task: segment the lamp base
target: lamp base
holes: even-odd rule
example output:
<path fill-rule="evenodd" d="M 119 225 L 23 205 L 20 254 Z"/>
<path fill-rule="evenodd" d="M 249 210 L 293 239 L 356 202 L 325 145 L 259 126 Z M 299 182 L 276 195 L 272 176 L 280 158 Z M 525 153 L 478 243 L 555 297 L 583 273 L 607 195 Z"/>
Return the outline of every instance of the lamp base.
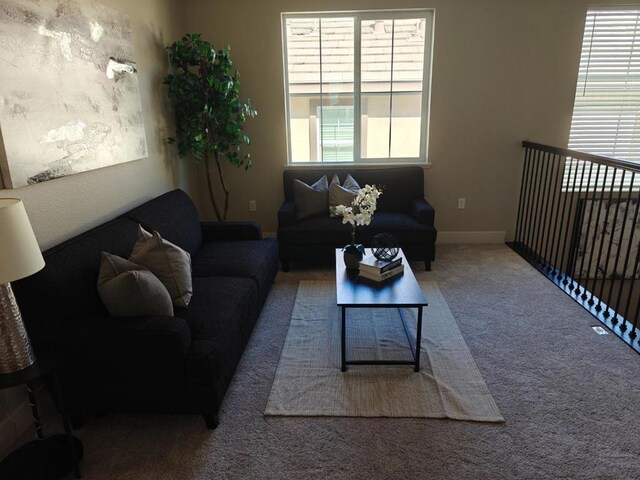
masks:
<path fill-rule="evenodd" d="M 35 357 L 12 289 L 10 283 L 0 284 L 0 374 L 7 374 L 16 372 L 24 369 L 32 365 L 35 361 Z"/>

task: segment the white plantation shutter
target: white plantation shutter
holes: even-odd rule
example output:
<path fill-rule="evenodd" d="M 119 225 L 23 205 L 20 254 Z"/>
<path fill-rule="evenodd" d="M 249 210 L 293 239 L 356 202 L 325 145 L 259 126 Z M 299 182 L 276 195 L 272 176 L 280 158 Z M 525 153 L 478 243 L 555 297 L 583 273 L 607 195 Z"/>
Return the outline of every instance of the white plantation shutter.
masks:
<path fill-rule="evenodd" d="M 619 7 L 615 8 L 598 7 L 589 9 L 586 20 L 570 136 L 569 148 L 598 155 L 640 162 L 640 8 Z"/>
<path fill-rule="evenodd" d="M 317 115 L 319 122 L 321 145 L 318 157 L 327 162 L 345 162 L 353 160 L 354 126 L 354 108 L 351 106 L 325 106 L 317 108 Z"/>

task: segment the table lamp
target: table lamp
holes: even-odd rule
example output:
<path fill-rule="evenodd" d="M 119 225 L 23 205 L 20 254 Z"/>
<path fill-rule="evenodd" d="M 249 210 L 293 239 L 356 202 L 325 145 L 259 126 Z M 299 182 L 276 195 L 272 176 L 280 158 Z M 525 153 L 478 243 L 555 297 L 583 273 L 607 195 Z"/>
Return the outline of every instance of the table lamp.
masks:
<path fill-rule="evenodd" d="M 18 280 L 33 274 L 42 269 L 45 264 L 32 228 L 22 201 L 18 199 L 6 198 L 0 198 L 0 374 L 8 374 L 22 370 L 30 366 L 36 361 L 10 282 Z"/>

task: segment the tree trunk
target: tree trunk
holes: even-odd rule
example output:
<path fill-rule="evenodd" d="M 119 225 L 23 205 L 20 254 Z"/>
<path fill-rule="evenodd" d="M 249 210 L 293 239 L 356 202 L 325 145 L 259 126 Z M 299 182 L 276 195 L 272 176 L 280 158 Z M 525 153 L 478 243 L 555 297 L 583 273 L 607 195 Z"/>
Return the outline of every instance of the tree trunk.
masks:
<path fill-rule="evenodd" d="M 229 193 L 223 173 L 219 156 L 217 150 L 215 153 L 215 158 L 219 176 L 220 181 L 224 195 L 224 212 L 222 217 L 222 221 L 226 220 L 228 212 L 229 206 Z"/>
<path fill-rule="evenodd" d="M 210 200 L 212 205 L 218 221 L 223 221 L 224 219 L 221 215 L 216 200 L 214 193 L 212 182 L 212 171 L 211 167 L 210 156 L 208 152 L 206 152 L 204 157 L 206 169 L 207 177 L 207 183 Z M 217 153 L 216 155 L 216 161 L 217 159 Z M 226 218 L 226 211 L 225 216 Z"/>

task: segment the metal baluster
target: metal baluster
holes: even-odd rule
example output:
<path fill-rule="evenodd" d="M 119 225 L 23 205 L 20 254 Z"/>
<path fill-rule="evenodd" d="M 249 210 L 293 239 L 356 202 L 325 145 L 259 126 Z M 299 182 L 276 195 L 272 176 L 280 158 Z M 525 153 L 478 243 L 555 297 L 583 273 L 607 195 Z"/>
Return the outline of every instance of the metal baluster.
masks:
<path fill-rule="evenodd" d="M 578 182 L 578 169 L 580 166 L 580 160 L 574 158 L 576 165 L 576 172 L 573 176 L 573 184 L 571 188 L 571 195 L 569 198 L 569 209 L 567 212 L 567 220 L 564 224 L 564 240 L 562 243 L 562 261 L 560 265 L 560 274 L 556 277 L 559 281 L 563 277 L 562 283 L 566 286 L 569 282 L 567 280 L 569 272 L 569 263 L 566 256 L 567 250 L 567 240 L 570 240 L 569 234 L 573 235 L 572 223 L 568 222 L 571 218 L 571 212 L 574 211 L 573 204 L 573 199 L 576 198 L 576 207 L 578 204 L 578 198 L 580 198 L 580 193 L 576 194 L 576 186 Z M 583 167 L 580 183 L 584 180 L 584 169 Z M 560 232 L 561 237 L 563 232 Z"/>
<path fill-rule="evenodd" d="M 575 216 L 572 225 L 575 227 L 571 229 L 571 239 L 573 240 L 576 233 L 575 226 L 577 225 L 581 225 L 584 218 L 584 209 L 582 209 L 580 213 L 583 217 L 578 220 L 578 206 L 581 199 L 584 185 L 585 163 L 584 161 L 579 161 L 579 165 L 581 165 L 581 176 L 577 194 L 577 197 L 574 191 L 574 196 L 576 196 L 575 211 Z M 568 289 L 573 292 L 577 287 L 578 283 L 575 279 L 575 263 L 578 246 L 576 243 L 576 252 L 569 252 L 572 259 L 572 265 L 567 264 L 567 274 L 571 274 L 572 282 Z M 566 274 L 564 282 L 565 286 L 567 283 L 567 276 Z M 571 267 L 571 272 L 568 271 Z"/>
<path fill-rule="evenodd" d="M 547 166 L 544 183 L 545 185 L 543 196 L 544 196 L 544 208 L 540 207 L 541 215 L 541 221 L 539 226 L 538 237 L 536 241 L 536 249 L 538 252 L 538 258 L 541 265 L 545 263 L 546 259 L 543 253 L 543 249 L 546 232 L 545 231 L 547 219 L 547 213 L 550 199 L 549 196 L 552 180 L 552 173 L 550 176 L 550 171 L 552 168 L 553 162 L 547 152 L 546 157 Z"/>
<path fill-rule="evenodd" d="M 551 258 L 553 251 L 551 245 L 551 239 L 555 237 L 555 230 L 557 214 L 556 211 L 556 200 L 559 196 L 562 186 L 562 170 L 559 166 L 558 159 L 558 154 L 554 154 L 553 161 L 555 177 L 553 181 L 553 189 L 551 209 L 548 216 L 549 220 L 546 235 L 546 243 L 544 253 L 545 258 L 548 258 L 546 270 L 547 272 L 551 272 L 552 266 Z M 552 235 L 549 235 L 552 225 L 554 231 Z M 558 183 L 559 179 L 561 183 Z"/>
<path fill-rule="evenodd" d="M 580 161 L 574 158 L 573 159 L 576 164 L 576 169 L 571 190 L 571 196 L 567 195 L 569 198 L 569 208 L 567 214 L 567 221 L 565 225 L 564 232 L 565 230 L 564 240 L 562 244 L 562 254 L 561 256 L 562 260 L 560 272 L 556 278 L 559 280 L 564 276 L 563 284 L 565 285 L 568 283 L 567 279 L 567 275 L 568 265 L 563 266 L 563 264 L 566 260 L 566 256 L 567 240 L 569 235 L 573 230 L 569 223 L 569 219 L 571 218 L 571 214 L 573 202 L 573 198 L 575 195 L 576 186 L 578 174 L 578 167 Z M 562 232 L 560 232 L 560 237 L 562 237 Z"/>
<path fill-rule="evenodd" d="M 536 253 L 533 245 L 536 237 L 536 233 L 538 210 L 538 205 L 540 198 L 540 185 L 542 181 L 542 164 L 540 158 L 541 151 L 539 149 L 536 153 L 536 166 L 537 168 L 534 179 L 536 182 L 533 192 L 534 197 L 532 203 L 532 208 L 530 217 L 531 219 L 531 231 L 527 240 L 527 245 L 529 248 L 529 256 L 532 261 Z"/>
<path fill-rule="evenodd" d="M 636 332 L 637 327 L 638 329 L 638 323 L 640 311 L 640 295 L 638 295 L 638 300 L 634 317 L 633 327 L 630 332 L 629 335 L 632 339 L 635 339 L 637 335 Z M 640 250 L 638 256 L 640 257 Z"/>
<path fill-rule="evenodd" d="M 624 316 L 619 309 L 622 296 L 626 280 L 631 250 L 633 245 L 634 236 L 638 217 L 639 206 L 637 202 L 633 218 L 629 239 L 625 256 L 624 265 L 622 272 L 622 278 L 615 306 L 615 312 L 624 319 L 628 319 L 628 312 L 626 312 Z M 632 197 L 636 173 L 632 171 L 632 174 L 627 202 L 627 206 L 625 218 L 625 226 L 632 202 Z M 623 320 L 620 327 L 622 331 L 625 331 L 627 327 L 626 322 Z M 629 295 L 631 295 L 634 289 L 630 289 Z M 621 237 L 622 239 L 624 235 L 624 228 Z"/>
<path fill-rule="evenodd" d="M 609 269 L 612 247 L 614 242 L 615 232 L 615 228 L 617 224 L 617 217 L 619 210 L 620 200 L 624 184 L 624 178 L 626 174 L 626 170 L 623 170 L 623 175 L 618 194 L 613 222 L 613 223 L 610 229 L 611 233 L 608 247 L 607 248 L 607 255 L 605 260 L 605 264 L 603 280 L 601 286 L 598 305 L 597 309 L 601 311 L 603 301 L 606 279 L 607 273 Z M 607 213 L 607 220 L 611 207 L 611 203 L 613 200 L 613 189 L 615 186 L 615 182 L 617 177 L 618 169 L 616 169 L 614 175 L 612 183 L 612 189 L 609 200 L 609 207 Z M 608 317 L 608 301 L 606 302 L 607 308 L 603 314 L 605 318 Z M 615 275 L 612 275 L 611 282 L 615 282 Z"/>
<path fill-rule="evenodd" d="M 547 201 L 547 182 L 549 175 L 549 152 L 545 152 L 542 156 L 542 168 L 544 172 L 541 178 L 542 182 L 540 185 L 539 197 L 540 203 L 536 208 L 537 212 L 536 221 L 536 234 L 533 246 L 536 253 L 536 263 L 541 264 L 543 263 L 542 253 L 540 250 L 540 240 L 542 236 L 542 226 L 545 219 L 543 211 L 544 210 L 543 205 L 546 205 Z"/>
<path fill-rule="evenodd" d="M 524 258 L 527 256 L 527 240 L 529 236 L 531 228 L 530 222 L 531 218 L 531 213 L 533 201 L 533 189 L 535 181 L 535 171 L 537 167 L 534 156 L 535 156 L 535 152 L 531 149 L 529 159 L 529 176 L 526 191 L 525 203 L 523 207 L 523 219 L 521 237 L 520 252 Z"/>
<path fill-rule="evenodd" d="M 577 284 L 576 294 L 580 294 L 582 289 L 582 299 L 586 298 L 586 285 L 582 285 L 583 279 L 582 275 L 584 267 L 584 263 L 586 256 L 586 248 L 588 243 L 594 203 L 592 199 L 591 206 L 586 227 L 586 236 L 584 242 L 582 258 L 578 272 L 580 280 Z M 593 167 L 593 162 L 590 162 L 589 173 L 587 183 L 587 190 L 585 194 L 584 207 L 585 212 L 591 186 L 591 183 Z M 581 246 L 578 243 L 578 248 Z M 575 279 L 578 276 L 574 276 Z"/>
<path fill-rule="evenodd" d="M 634 264 L 634 268 L 632 272 L 632 278 L 628 296 L 627 295 L 627 299 L 625 309 L 625 317 L 629 323 L 631 320 L 631 311 L 630 311 L 633 294 L 636 281 L 636 273 L 640 264 L 640 248 L 638 248 L 636 252 L 636 256 Z M 631 338 L 635 338 L 636 333 L 633 327 L 629 334 Z M 640 197 L 636 204 L 636 213 L 640 208 Z M 638 317 L 638 309 L 636 309 L 635 314 L 636 324 Z"/>
<path fill-rule="evenodd" d="M 559 258 L 561 248 L 561 244 L 560 242 L 562 230 L 559 230 L 557 236 L 556 251 L 554 257 L 554 268 L 551 275 L 556 275 L 556 278 L 561 278 L 561 273 L 562 265 L 558 265 L 558 260 L 562 261 L 562 258 Z M 570 158 L 564 156 L 565 162 L 563 172 L 563 178 L 561 190 L 561 195 L 564 184 L 564 170 L 566 170 L 568 163 L 569 169 L 566 177 L 567 181 L 567 188 L 570 181 L 573 162 Z M 557 219 L 557 225 L 562 229 L 567 202 L 569 195 L 568 191 L 565 191 L 565 197 L 563 202 L 562 213 Z"/>
<path fill-rule="evenodd" d="M 531 250 L 531 234 L 533 230 L 533 227 L 531 219 L 533 218 L 533 205 L 535 204 L 536 192 L 536 181 L 538 177 L 538 168 L 540 164 L 537 159 L 540 157 L 540 151 L 536 150 L 533 156 L 533 175 L 531 178 L 531 189 L 529 192 L 529 201 L 527 217 L 527 234 L 524 241 L 525 247 L 524 253 L 528 256 L 530 256 Z"/>
<path fill-rule="evenodd" d="M 531 148 L 525 148 L 525 157 L 523 167 L 521 188 L 520 189 L 520 197 L 519 201 L 517 223 L 515 241 L 522 243 L 522 231 L 524 219 L 523 220 L 524 212 L 524 207 L 528 183 L 529 169 L 531 163 L 530 160 Z"/>
<path fill-rule="evenodd" d="M 615 260 L 613 266 L 613 272 L 606 303 L 608 308 L 603 314 L 605 318 L 609 316 L 612 308 L 611 299 L 614 285 L 617 278 L 617 267 L 620 256 L 626 224 L 626 213 L 623 221 L 620 233 L 618 238 L 618 242 L 615 254 Z M 608 263 L 611 258 L 611 251 L 612 247 L 611 244 L 614 243 L 618 216 L 620 212 L 620 205 L 622 198 L 622 193 L 624 189 L 624 182 L 626 175 L 626 170 L 623 170 L 622 178 L 620 183 L 620 187 L 614 220 L 614 224 L 612 228 L 611 241 L 609 247 L 606 270 L 608 270 Z M 616 312 L 613 312 L 612 324 L 617 324 Z M 631 194 L 631 190 L 630 188 L 629 198 Z"/>
<path fill-rule="evenodd" d="M 608 227 L 608 223 L 609 215 L 611 207 L 611 203 L 615 187 L 615 180 L 617 172 L 617 168 L 614 167 L 613 170 L 614 171 L 613 178 L 611 181 L 611 187 L 609 191 L 607 206 L 605 214 L 603 226 L 602 239 L 599 252 L 597 264 L 597 269 L 600 269 L 600 265 L 602 258 L 602 254 L 605 249 L 604 241 L 606 232 Z M 600 294 L 598 297 L 598 302 L 595 308 L 598 312 L 602 310 L 602 293 L 606 279 L 606 275 L 607 269 L 605 268 L 603 272 L 600 287 Z M 596 290 L 594 285 L 593 293 L 595 294 Z"/>
<path fill-rule="evenodd" d="M 602 214 L 603 203 L 605 192 L 608 175 L 609 166 L 607 164 L 605 167 L 604 178 L 600 198 L 599 200 L 598 215 L 596 218 L 595 228 L 597 232 L 599 225 L 601 212 Z M 593 275 L 593 284 L 590 293 L 589 305 L 593 306 L 595 302 L 594 303 L 593 297 L 596 290 L 596 285 L 603 242 L 601 238 L 600 243 L 599 252 L 596 263 L 595 268 Z M 596 236 L 594 231 L 594 244 L 592 247 L 590 266 L 592 263 L 593 257 L 595 253 L 595 240 Z"/>

